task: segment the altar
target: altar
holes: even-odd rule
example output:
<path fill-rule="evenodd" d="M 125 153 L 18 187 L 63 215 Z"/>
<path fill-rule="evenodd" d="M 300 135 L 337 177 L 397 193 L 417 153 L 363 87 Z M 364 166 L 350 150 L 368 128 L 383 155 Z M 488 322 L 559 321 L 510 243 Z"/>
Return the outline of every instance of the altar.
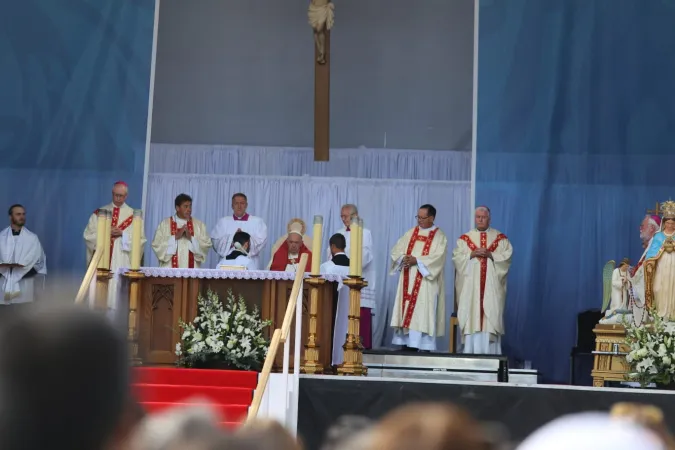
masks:
<path fill-rule="evenodd" d="M 138 355 L 144 365 L 174 365 L 177 359 L 175 352 L 176 346 L 180 341 L 179 319 L 189 323 L 197 316 L 197 299 L 199 294 L 205 294 L 209 289 L 218 293 L 222 301 L 230 289 L 236 297 L 241 295 L 250 307 L 257 306 L 263 319 L 272 321 L 272 326 L 267 329 L 268 335 L 276 328 L 281 327 L 295 276 L 293 272 L 204 269 L 182 269 L 141 267 L 140 272 L 144 275 L 140 280 L 140 299 L 138 307 Z M 334 293 L 342 277 L 338 275 L 322 275 L 327 282 L 319 286 L 319 298 L 317 312 L 317 338 L 320 350 L 319 359 L 324 368 L 331 368 L 332 340 L 336 305 Z M 303 313 L 302 318 L 302 343 L 307 343 L 309 313 L 309 285 L 304 283 L 302 294 Z M 126 270 L 122 269 L 118 275 L 120 279 L 117 305 L 127 305 L 128 283 L 122 275 Z M 274 370 L 280 370 L 283 362 L 280 352 L 275 362 Z M 291 349 L 294 344 L 294 324 L 291 328 L 290 339 Z M 290 354 L 290 368 L 294 367 L 294 355 Z M 304 346 L 301 355 L 304 360 Z"/>

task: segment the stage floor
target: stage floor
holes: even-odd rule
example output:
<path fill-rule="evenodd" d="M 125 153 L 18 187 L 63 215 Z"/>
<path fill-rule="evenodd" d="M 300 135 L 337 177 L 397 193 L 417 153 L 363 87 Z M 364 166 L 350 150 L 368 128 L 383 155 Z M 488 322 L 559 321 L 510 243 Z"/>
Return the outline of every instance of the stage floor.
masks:
<path fill-rule="evenodd" d="M 362 415 L 375 420 L 402 404 L 418 401 L 448 401 L 462 406 L 482 422 L 501 424 L 509 433 L 510 440 L 519 441 L 541 426 L 560 416 L 576 412 L 595 411 L 608 411 L 613 404 L 619 402 L 632 402 L 656 405 L 662 409 L 670 427 L 675 430 L 675 392 L 649 389 L 611 388 L 599 388 L 557 385 L 525 385 L 509 383 L 421 380 L 394 378 L 353 377 L 300 375 L 299 398 L 298 431 L 308 450 L 318 450 L 328 429 L 341 415 Z"/>

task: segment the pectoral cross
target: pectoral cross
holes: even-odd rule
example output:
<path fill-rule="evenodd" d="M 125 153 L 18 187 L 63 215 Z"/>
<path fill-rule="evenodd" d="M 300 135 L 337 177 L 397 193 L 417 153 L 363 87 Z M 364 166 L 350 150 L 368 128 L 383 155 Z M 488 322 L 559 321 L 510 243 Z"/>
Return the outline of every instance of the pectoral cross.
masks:
<path fill-rule="evenodd" d="M 646 210 L 647 214 L 661 216 L 662 210 L 661 212 L 660 204 L 661 203 L 657 202 L 654 210 Z"/>

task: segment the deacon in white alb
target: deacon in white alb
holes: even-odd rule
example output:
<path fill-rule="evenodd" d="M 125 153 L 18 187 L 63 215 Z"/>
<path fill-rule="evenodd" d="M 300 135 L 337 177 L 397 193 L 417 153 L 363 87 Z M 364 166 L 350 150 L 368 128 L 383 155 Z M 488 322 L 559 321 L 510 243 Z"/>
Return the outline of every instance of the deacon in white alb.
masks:
<path fill-rule="evenodd" d="M 392 272 L 396 270 L 401 271 L 391 323 L 395 333 L 392 343 L 424 351 L 436 351 L 436 337 L 443 336 L 445 329 L 445 297 L 444 276 L 447 248 L 447 237 L 434 223 L 436 210 L 432 205 L 426 204 L 419 208 L 417 217 L 418 225 L 407 232 L 397 242 L 391 252 Z"/>
<path fill-rule="evenodd" d="M 504 333 L 503 318 L 507 284 L 507 275 L 511 264 L 512 248 L 507 236 L 490 227 L 490 211 L 486 206 L 476 207 L 475 216 L 476 228 L 461 236 L 453 253 L 453 261 L 456 271 L 456 291 L 458 295 L 458 308 L 457 315 L 464 345 L 463 352 L 470 354 L 501 354 L 501 338 Z"/>
<path fill-rule="evenodd" d="M 349 299 L 349 287 L 341 283 L 338 285 L 338 293 L 333 342 L 332 365 L 340 365 L 343 361 L 344 354 L 342 346 L 345 342 L 348 331 Z M 349 265 L 350 261 L 345 252 L 346 244 L 346 240 L 344 235 L 340 233 L 336 233 L 329 239 L 329 247 L 331 254 L 331 259 L 320 265 L 320 274 L 336 274 L 345 277 L 349 275 Z"/>
<path fill-rule="evenodd" d="M 225 258 L 233 249 L 233 236 L 238 231 L 245 231 L 251 236 L 251 245 L 248 255 L 251 259 L 256 270 L 261 267 L 260 260 L 260 254 L 267 241 L 267 226 L 260 217 L 249 215 L 246 211 L 248 205 L 246 196 L 242 193 L 235 193 L 232 198 L 232 203 L 233 215 L 221 218 L 211 233 L 214 249 L 221 258 Z"/>
<path fill-rule="evenodd" d="M 122 267 L 126 268 L 130 267 L 130 259 L 132 236 L 133 209 L 125 203 L 128 196 L 128 184 L 122 181 L 118 181 L 113 185 L 112 196 L 112 202 L 94 211 L 90 217 L 87 225 L 84 231 L 84 238 L 87 249 L 87 264 L 89 263 L 96 249 L 97 233 L 97 217 L 99 210 L 108 210 L 112 212 L 111 235 L 111 242 L 105 244 L 111 246 L 110 253 L 111 257 L 110 264 L 110 268 L 111 272 L 116 273 L 117 269 Z M 146 237 L 142 231 L 141 240 L 141 252 L 146 242 Z M 115 294 L 115 289 L 109 288 L 109 293 Z"/>
<path fill-rule="evenodd" d="M 192 198 L 186 194 L 179 194 L 175 200 L 175 215 L 164 220 L 158 226 L 152 243 L 152 247 L 160 263 L 160 267 L 179 268 L 198 268 L 204 263 L 212 244 L 204 223 L 192 217 Z"/>
<path fill-rule="evenodd" d="M 247 270 L 256 270 L 254 263 L 248 255 L 248 251 L 250 248 L 250 243 L 251 239 L 249 234 L 242 231 L 235 232 L 233 239 L 233 246 L 234 250 L 228 254 L 225 258 L 221 259 L 218 265 L 219 268 L 236 267 L 243 267 Z"/>
<path fill-rule="evenodd" d="M 376 306 L 375 297 L 376 275 L 376 262 L 373 256 L 373 238 L 370 230 L 364 227 L 363 231 L 362 260 L 363 278 L 368 282 L 368 286 L 361 290 L 361 304 L 360 323 L 362 338 L 362 343 L 364 348 L 368 349 L 372 348 L 372 322 Z M 344 226 L 334 232 L 344 235 L 346 242 L 345 253 L 349 255 L 350 249 L 350 239 L 351 237 L 350 226 L 352 218 L 358 217 L 358 210 L 355 204 L 347 204 L 341 207 L 340 217 Z M 330 249 L 328 249 L 328 255 L 330 258 Z"/>
<path fill-rule="evenodd" d="M 10 226 L 0 232 L 0 287 L 2 287 L 3 299 L 0 304 L 6 307 L 10 305 L 32 302 L 34 298 L 34 278 L 37 274 L 46 275 L 46 258 L 37 235 L 25 228 L 25 209 L 22 205 L 16 204 L 9 208 Z"/>

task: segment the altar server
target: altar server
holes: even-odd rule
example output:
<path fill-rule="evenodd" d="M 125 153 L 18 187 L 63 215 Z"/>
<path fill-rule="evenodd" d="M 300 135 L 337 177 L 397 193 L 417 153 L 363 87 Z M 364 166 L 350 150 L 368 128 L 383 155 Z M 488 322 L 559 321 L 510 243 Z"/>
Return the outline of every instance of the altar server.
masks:
<path fill-rule="evenodd" d="M 375 314 L 375 297 L 376 275 L 377 271 L 376 266 L 376 261 L 373 255 L 373 238 L 370 230 L 364 227 L 363 232 L 362 255 L 362 263 L 363 277 L 369 285 L 361 290 L 361 304 L 360 321 L 363 347 L 367 349 L 372 348 L 372 321 Z M 352 218 L 359 217 L 357 205 L 352 204 L 346 204 L 341 207 L 340 218 L 344 225 L 335 232 L 344 235 L 346 242 L 345 253 L 349 254 L 351 237 L 350 226 Z M 327 253 L 330 255 L 330 248 Z"/>
<path fill-rule="evenodd" d="M 299 261 L 302 254 L 307 254 L 308 256 L 305 272 L 309 272 L 311 267 L 312 254 L 308 247 L 311 246 L 311 238 L 305 235 L 306 227 L 303 220 L 297 218 L 291 220 L 288 224 L 287 228 L 288 232 L 284 240 L 280 239 L 272 248 L 272 257 L 268 266 L 269 270 L 274 271 L 279 271 L 296 272 Z"/>
<path fill-rule="evenodd" d="M 511 264 L 512 248 L 507 236 L 491 227 L 490 211 L 485 205 L 475 209 L 475 228 L 459 238 L 453 253 L 453 261 L 456 271 L 456 289 L 458 300 L 458 308 L 457 315 L 464 345 L 463 352 L 471 354 L 501 354 L 501 338 L 504 333 L 504 313 L 508 272 Z"/>
<path fill-rule="evenodd" d="M 111 235 L 111 242 L 105 244 L 110 246 L 110 268 L 111 272 L 116 273 L 119 268 L 123 267 L 128 268 L 130 265 L 132 235 L 133 209 L 125 203 L 128 195 L 128 185 L 123 181 L 118 181 L 113 185 L 112 196 L 112 202 L 94 211 L 90 217 L 87 225 L 84 231 L 84 238 L 87 249 L 87 264 L 89 263 L 96 249 L 97 233 L 97 223 L 99 210 L 108 210 L 112 212 Z M 141 253 L 143 250 L 146 242 L 146 238 L 142 230 L 141 241 Z M 109 292 L 115 294 L 115 289 L 109 287 Z"/>
<path fill-rule="evenodd" d="M 248 255 L 248 251 L 250 248 L 250 243 L 251 239 L 249 234 L 243 231 L 235 232 L 233 239 L 233 248 L 235 249 L 219 262 L 218 267 L 236 266 L 240 267 L 244 267 L 248 270 L 256 270 L 255 264 Z"/>
<path fill-rule="evenodd" d="M 335 322 L 333 344 L 332 365 L 338 365 L 342 363 L 344 354 L 342 346 L 345 342 L 348 331 L 349 299 L 349 287 L 341 283 L 338 285 L 338 295 Z M 331 254 L 331 259 L 321 264 L 320 271 L 321 274 L 336 274 L 345 277 L 349 275 L 349 259 L 345 252 L 346 242 L 344 234 L 337 233 L 330 237 L 329 243 Z"/>
<path fill-rule="evenodd" d="M 443 336 L 445 329 L 445 298 L 444 275 L 447 247 L 447 237 L 434 223 L 437 211 L 432 205 L 426 204 L 419 208 L 417 218 L 418 225 L 407 232 L 397 242 L 391 252 L 392 271 L 401 271 L 391 322 L 391 326 L 396 330 L 392 343 L 423 351 L 436 351 L 436 337 Z"/>
<path fill-rule="evenodd" d="M 9 208 L 8 214 L 11 225 L 0 232 L 0 287 L 2 287 L 3 299 L 0 304 L 6 307 L 10 305 L 32 302 L 34 298 L 34 278 L 37 274 L 46 275 L 46 258 L 37 235 L 29 231 L 25 226 L 25 209 L 22 205 L 16 204 Z"/>
<path fill-rule="evenodd" d="M 192 217 L 192 198 L 186 194 L 179 194 L 175 200 L 175 215 L 164 220 L 158 226 L 152 243 L 152 247 L 160 263 L 160 267 L 179 268 L 199 268 L 205 261 L 212 244 L 204 223 Z"/>
<path fill-rule="evenodd" d="M 261 267 L 260 258 L 260 254 L 267 241 L 267 227 L 262 218 L 248 214 L 247 211 L 248 204 L 246 195 L 242 193 L 235 193 L 232 198 L 232 205 L 233 215 L 221 218 L 211 233 L 213 247 L 216 252 L 221 258 L 225 258 L 233 249 L 233 236 L 238 231 L 245 231 L 251 236 L 251 244 L 248 256 L 250 257 L 256 270 Z"/>

